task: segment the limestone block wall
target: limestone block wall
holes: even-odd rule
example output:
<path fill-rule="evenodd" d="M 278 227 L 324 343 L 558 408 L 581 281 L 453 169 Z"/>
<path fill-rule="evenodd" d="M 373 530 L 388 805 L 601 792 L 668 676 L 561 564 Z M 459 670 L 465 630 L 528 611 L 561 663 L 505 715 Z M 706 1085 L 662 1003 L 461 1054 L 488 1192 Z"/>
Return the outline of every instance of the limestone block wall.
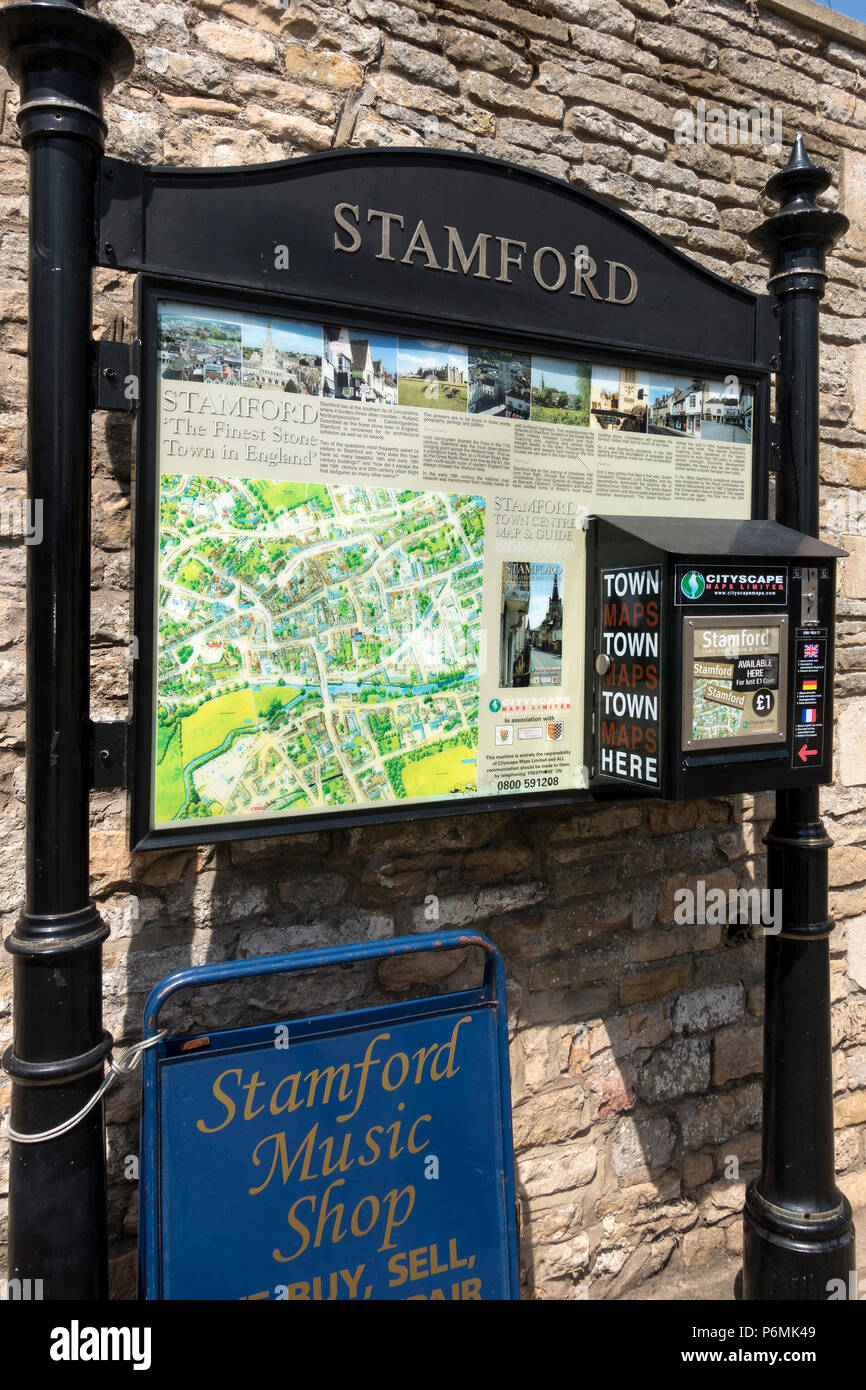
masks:
<path fill-rule="evenodd" d="M 822 796 L 832 850 L 833 976 L 837 1153 L 841 1184 L 856 1207 L 866 1203 L 866 638 L 866 153 L 866 28 L 805 0 L 526 0 L 289 0 L 106 0 L 100 7 L 135 43 L 137 68 L 107 102 L 110 154 L 145 162 L 216 166 L 280 159 L 343 146 L 432 145 L 506 157 L 598 193 L 722 275 L 762 291 L 767 273 L 744 239 L 765 212 L 760 189 L 801 130 L 813 157 L 834 171 L 829 199 L 849 215 L 852 228 L 833 256 L 822 318 L 822 534 L 850 550 L 840 577 L 836 781 Z M 141 856 L 127 852 L 123 796 L 105 792 L 92 798 L 92 892 L 113 930 L 105 950 L 106 1024 L 120 1041 L 139 1036 L 142 1001 L 156 980 L 188 963 L 429 929 L 434 898 L 440 927 L 478 927 L 503 948 L 509 980 L 512 1076 L 526 1297 L 611 1299 L 666 1267 L 692 1270 L 740 1247 L 742 1195 L 759 1153 L 763 946 L 754 932 L 674 923 L 674 891 L 702 879 L 717 887 L 761 885 L 771 796 L 678 804 L 643 803 L 472 816 Z M 131 428 L 127 417 L 95 415 L 93 458 L 93 717 L 124 718 L 129 681 Z M 0 500 L 7 518 L 25 494 L 26 270 L 27 172 L 15 125 L 17 91 L 0 76 Z M 24 863 L 24 544 L 0 527 L 0 928 L 8 935 L 21 902 Z M 133 1295 L 137 1188 L 126 1156 L 137 1152 L 138 1091 L 134 1083 L 112 1092 L 108 1105 L 112 1271 L 116 1297 Z M 302 982 L 294 999 L 300 1009 L 391 996 L 413 982 L 409 971 L 381 968 Z M 675 139 L 689 113 L 764 108 L 769 143 Z M 133 332 L 132 277 L 105 269 L 95 273 L 95 336 Z M 0 962 L 0 1043 L 11 1037 L 11 960 Z M 459 952 L 415 988 L 460 982 L 472 966 Z M 269 999 L 251 995 L 243 1003 L 251 1018 Z M 204 1017 L 193 1000 L 181 1023 Z"/>

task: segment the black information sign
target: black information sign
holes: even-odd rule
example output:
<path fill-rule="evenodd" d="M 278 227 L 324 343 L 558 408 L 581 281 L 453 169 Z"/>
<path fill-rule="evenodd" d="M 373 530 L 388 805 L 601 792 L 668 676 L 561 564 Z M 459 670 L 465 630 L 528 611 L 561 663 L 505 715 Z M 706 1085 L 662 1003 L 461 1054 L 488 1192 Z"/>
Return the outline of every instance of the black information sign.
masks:
<path fill-rule="evenodd" d="M 141 364 L 138 444 L 132 841 L 138 848 L 589 798 L 584 743 L 585 516 L 598 511 L 743 522 L 766 507 L 769 359 L 773 341 L 770 302 L 710 273 L 598 198 L 543 175 L 473 155 L 402 150 L 348 151 L 239 170 L 146 169 L 106 159 L 100 185 L 101 263 L 140 271 Z M 618 745 L 609 751 L 648 786 L 658 786 L 657 723 L 650 685 L 615 690 Z M 659 637 L 635 610 L 633 636 Z"/>
<path fill-rule="evenodd" d="M 334 152 L 239 169 L 146 168 L 110 158 L 102 163 L 99 252 L 101 263 L 217 286 L 233 286 L 316 306 L 371 307 L 426 323 L 435 320 L 475 331 L 480 324 L 549 342 L 602 344 L 693 362 L 728 362 L 732 373 L 767 369 L 772 340 L 771 301 L 711 273 L 602 200 L 557 179 L 485 157 L 437 150 L 399 149 Z M 723 424 L 724 406 L 717 406 L 715 416 Z"/>

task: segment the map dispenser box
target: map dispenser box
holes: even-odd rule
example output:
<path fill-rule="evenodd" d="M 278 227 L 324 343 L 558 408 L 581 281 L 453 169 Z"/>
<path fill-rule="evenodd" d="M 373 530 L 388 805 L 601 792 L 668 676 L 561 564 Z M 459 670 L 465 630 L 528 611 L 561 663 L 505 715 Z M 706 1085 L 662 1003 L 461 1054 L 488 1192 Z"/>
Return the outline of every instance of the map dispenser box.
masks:
<path fill-rule="evenodd" d="M 589 786 L 596 796 L 648 795 L 671 800 L 817 784 L 831 781 L 836 560 L 847 552 L 773 522 L 598 516 L 589 519 L 587 533 L 587 637 L 585 735 Z"/>

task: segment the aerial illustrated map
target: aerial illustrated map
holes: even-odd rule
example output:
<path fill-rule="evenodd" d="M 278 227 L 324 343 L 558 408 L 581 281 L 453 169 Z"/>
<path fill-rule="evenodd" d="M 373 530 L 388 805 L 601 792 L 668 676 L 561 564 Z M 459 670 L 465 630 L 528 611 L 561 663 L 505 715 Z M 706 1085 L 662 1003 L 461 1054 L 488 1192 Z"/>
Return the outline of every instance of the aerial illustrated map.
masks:
<path fill-rule="evenodd" d="M 738 734 L 749 726 L 748 718 L 744 718 L 747 696 L 732 689 L 733 663 L 729 663 L 729 673 L 726 679 L 698 679 L 694 682 L 693 705 L 693 739 L 715 739 Z"/>
<path fill-rule="evenodd" d="M 476 784 L 478 669 L 484 515 L 483 499 L 462 495 L 241 478 L 162 474 L 160 495 L 160 550 L 155 819 L 159 824 L 178 819 L 276 813 L 474 792 Z"/>

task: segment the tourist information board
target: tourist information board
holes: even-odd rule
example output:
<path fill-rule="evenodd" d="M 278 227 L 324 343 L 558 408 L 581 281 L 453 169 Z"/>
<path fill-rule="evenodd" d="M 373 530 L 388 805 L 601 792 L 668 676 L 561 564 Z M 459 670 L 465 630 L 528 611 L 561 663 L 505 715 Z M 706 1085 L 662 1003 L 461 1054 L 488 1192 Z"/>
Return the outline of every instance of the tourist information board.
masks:
<path fill-rule="evenodd" d="M 145 1054 L 141 1206 L 141 1292 L 146 1298 L 269 1301 L 500 1300 L 518 1297 L 517 1260 L 504 969 L 499 952 L 482 936 L 451 932 L 187 969 L 163 982 L 152 992 L 145 1009 L 145 1037 L 157 1036 L 160 1010 L 179 989 L 194 988 L 200 999 L 210 985 L 454 947 L 475 946 L 485 953 L 484 979 L 478 989 L 314 1019 L 293 1019 L 205 1034 L 164 1037 Z"/>
<path fill-rule="evenodd" d="M 102 214 L 112 259 L 146 270 L 140 285 L 141 381 L 137 530 L 136 697 L 133 841 L 138 847 L 588 796 L 583 754 L 585 519 L 592 512 L 741 519 L 761 511 L 766 488 L 766 302 L 689 262 L 624 215 L 555 181 L 474 157 L 354 152 L 231 173 L 144 171 L 145 188 L 128 189 L 128 166 L 117 165 Z M 183 217 L 182 189 L 191 184 L 237 244 L 235 262 L 196 241 L 184 263 L 164 231 Z M 271 196 L 289 182 L 294 198 L 276 208 Z M 691 304 L 710 316 L 697 339 Z"/>

